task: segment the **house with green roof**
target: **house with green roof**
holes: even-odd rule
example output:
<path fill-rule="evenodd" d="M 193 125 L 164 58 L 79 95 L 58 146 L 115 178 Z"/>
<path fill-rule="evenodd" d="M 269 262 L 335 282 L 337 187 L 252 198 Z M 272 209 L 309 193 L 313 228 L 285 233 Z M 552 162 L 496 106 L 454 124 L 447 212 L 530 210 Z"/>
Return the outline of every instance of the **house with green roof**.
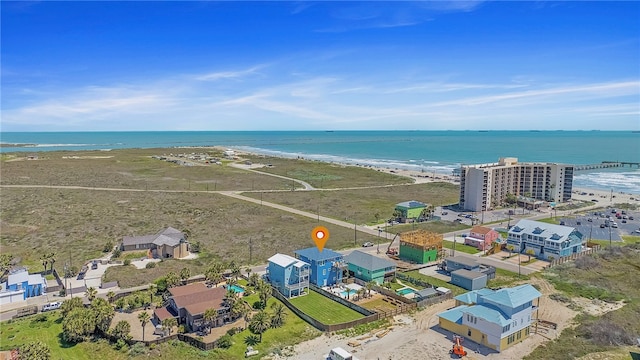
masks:
<path fill-rule="evenodd" d="M 502 351 L 523 340 L 530 335 L 530 328 L 534 318 L 534 313 L 538 308 L 533 302 L 541 297 L 541 293 L 528 283 L 516 287 L 497 290 L 482 289 L 470 292 L 456 297 L 457 307 L 438 314 L 440 327 L 475 342 L 480 345 L 488 347 L 497 351 Z"/>
<path fill-rule="evenodd" d="M 356 249 L 344 258 L 347 263 L 349 272 L 355 277 L 366 282 L 374 281 L 381 285 L 386 278 L 391 278 L 395 276 L 396 268 L 396 264 L 390 261 Z"/>

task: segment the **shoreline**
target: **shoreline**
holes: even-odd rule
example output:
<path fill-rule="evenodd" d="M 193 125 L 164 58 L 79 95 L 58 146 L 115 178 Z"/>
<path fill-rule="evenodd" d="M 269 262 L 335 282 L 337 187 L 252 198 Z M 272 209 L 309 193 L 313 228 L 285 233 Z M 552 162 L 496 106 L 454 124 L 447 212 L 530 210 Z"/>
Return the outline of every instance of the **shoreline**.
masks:
<path fill-rule="evenodd" d="M 333 164 L 366 168 L 394 175 L 402 176 L 410 178 L 414 180 L 414 184 L 437 182 L 448 182 L 459 186 L 460 180 L 452 175 L 440 173 L 436 171 L 430 172 L 426 172 L 396 168 L 380 167 L 382 166 L 354 164 L 310 159 L 301 157 L 300 159 L 314 161 L 319 161 Z M 572 187 L 572 200 L 587 201 L 594 199 L 598 200 L 596 203 L 603 205 L 610 205 L 618 203 L 625 203 L 640 204 L 640 194 L 616 191 L 608 191 L 599 189 L 583 187 Z M 279 156 L 264 154 L 231 147 L 215 146 L 211 148 L 218 150 L 225 150 L 230 149 L 236 152 L 239 157 L 243 154 L 257 156 L 266 156 L 279 157 Z M 282 158 L 292 159 L 288 157 L 280 157 Z M 256 168 L 263 164 L 257 164 Z M 587 195 L 580 195 L 585 192 Z"/>

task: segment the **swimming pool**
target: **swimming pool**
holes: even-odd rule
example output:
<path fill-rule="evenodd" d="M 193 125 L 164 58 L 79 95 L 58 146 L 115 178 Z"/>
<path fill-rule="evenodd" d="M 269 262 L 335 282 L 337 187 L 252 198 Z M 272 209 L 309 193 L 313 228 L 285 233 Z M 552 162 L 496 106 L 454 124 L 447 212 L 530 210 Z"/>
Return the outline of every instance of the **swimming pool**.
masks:
<path fill-rule="evenodd" d="M 241 287 L 236 285 L 231 285 L 229 288 L 233 290 L 236 293 L 243 293 L 245 291 L 244 288 Z"/>
<path fill-rule="evenodd" d="M 396 291 L 396 293 L 400 295 L 406 295 L 411 293 L 415 293 L 416 291 L 410 288 L 403 288 Z"/>

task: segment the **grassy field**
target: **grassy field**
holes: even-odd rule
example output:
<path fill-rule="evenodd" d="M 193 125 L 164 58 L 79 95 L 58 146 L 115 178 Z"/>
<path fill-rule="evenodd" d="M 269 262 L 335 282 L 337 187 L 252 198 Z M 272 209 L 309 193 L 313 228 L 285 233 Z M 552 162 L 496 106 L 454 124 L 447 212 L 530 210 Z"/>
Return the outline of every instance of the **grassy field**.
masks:
<path fill-rule="evenodd" d="M 256 163 L 271 164 L 271 167 L 265 167 L 256 169 L 261 172 L 270 173 L 297 179 L 307 182 L 316 188 L 326 189 L 347 188 L 372 186 L 406 184 L 410 184 L 414 182 L 412 178 L 398 176 L 363 167 L 342 165 L 323 162 L 300 159 L 295 160 L 282 158 L 268 157 L 256 155 L 243 156 Z"/>
<path fill-rule="evenodd" d="M 86 261 L 103 255 L 102 250 L 106 242 L 119 243 L 124 236 L 152 234 L 168 226 L 191 231 L 190 241 L 200 241 L 204 253 L 211 254 L 198 263 L 192 262 L 187 265 L 167 263 L 160 264 L 156 269 L 146 269 L 138 273 L 130 272 L 129 276 L 142 275 L 136 283 L 154 278 L 174 268 L 206 266 L 208 259 L 233 259 L 242 264 L 261 263 L 276 252 L 290 253 L 296 249 L 313 245 L 308 232 L 318 223 L 312 219 L 226 197 L 212 192 L 165 192 L 176 190 L 188 191 L 290 189 L 290 181 L 220 165 L 196 166 L 182 166 L 151 158 L 152 155 L 183 152 L 199 152 L 195 149 L 130 149 L 109 151 L 48 152 L 39 154 L 39 160 L 22 160 L 14 154 L 2 154 L 2 184 L 80 186 L 131 189 L 139 191 L 115 191 L 80 189 L 28 188 L 3 188 L 0 197 L 2 204 L 0 242 L 4 252 L 11 253 L 21 264 L 38 270 L 41 253 L 56 252 L 56 267 L 60 272 L 68 258 L 78 268 Z M 435 201 L 455 201 L 458 187 L 448 184 L 433 184 L 377 189 L 342 191 L 264 193 L 265 200 L 275 201 L 276 197 L 295 199 L 294 207 L 341 219 L 351 216 L 350 221 L 361 223 L 375 220 L 374 213 L 379 212 L 382 220 L 385 211 L 391 212 L 395 203 L 425 195 Z M 324 163 L 279 159 L 274 168 L 289 166 L 303 172 L 328 172 L 347 181 L 351 175 L 359 185 L 380 185 L 404 183 L 407 179 L 371 170 L 354 167 L 344 168 Z M 331 231 L 331 248 L 339 249 L 358 245 L 366 241 L 376 241 L 374 237 L 359 232 L 355 245 L 352 230 L 325 224 Z M 126 270 L 115 268 L 106 277 L 112 279 Z M 249 260 L 249 244 L 251 240 L 253 257 Z M 192 268 L 193 275 L 203 271 Z M 362 200 L 373 207 L 362 206 Z M 323 199 L 315 205 L 309 202 Z M 212 156 L 221 155 L 211 150 Z M 124 283 L 134 283 L 125 279 Z"/>
<path fill-rule="evenodd" d="M 458 242 L 456 242 L 455 247 L 455 251 L 459 251 L 464 253 L 473 254 L 480 252 L 476 247 L 471 246 Z M 447 241 L 443 241 L 443 247 L 449 249 L 453 249 L 454 246 L 453 242 Z"/>
<path fill-rule="evenodd" d="M 306 314 L 323 323 L 329 325 L 342 323 L 362 318 L 363 315 L 317 293 L 313 291 L 309 291 L 309 294 L 304 296 L 294 298 L 290 300 L 292 304 Z"/>
<path fill-rule="evenodd" d="M 578 325 L 564 330 L 558 338 L 543 347 L 539 347 L 524 359 L 530 360 L 545 359 L 553 360 L 557 359 L 578 358 L 589 353 L 615 350 L 624 345 L 632 345 L 640 335 L 640 284 L 637 277 L 640 267 L 638 262 L 640 249 L 640 244 L 631 244 L 601 251 L 594 256 L 586 256 L 575 261 L 554 267 L 545 275 L 553 284 L 556 289 L 566 294 L 569 298 L 577 296 L 608 301 L 624 299 L 627 304 L 619 309 L 597 317 L 583 314 L 577 316 L 575 320 Z"/>
<path fill-rule="evenodd" d="M 135 189 L 184 190 L 212 191 L 217 190 L 250 190 L 291 189 L 291 182 L 283 179 L 246 171 L 228 166 L 215 165 L 199 166 L 185 166 L 151 158 L 152 155 L 186 152 L 199 152 L 199 149 L 125 149 L 108 151 L 63 151 L 39 153 L 39 159 L 30 161 L 7 158 L 15 155 L 10 153 L 2 162 L 2 184 L 25 185 L 55 185 Z M 209 149 L 212 156 L 221 156 L 218 152 Z"/>
<path fill-rule="evenodd" d="M 435 287 L 444 287 L 452 290 L 452 293 L 456 296 L 467 292 L 467 290 L 437 278 L 421 274 L 416 270 L 412 271 L 406 272 L 404 274 L 411 277 L 427 282 Z"/>
<path fill-rule="evenodd" d="M 496 278 L 488 280 L 487 285 L 490 289 L 491 288 L 507 287 L 526 282 L 526 280 L 530 279 L 532 275 L 518 275 L 517 273 L 502 269 L 496 267 Z"/>
<path fill-rule="evenodd" d="M 359 224 L 380 224 L 384 228 L 384 221 L 391 218 L 396 204 L 408 200 L 416 200 L 438 205 L 454 203 L 458 201 L 459 189 L 457 185 L 443 182 L 376 188 L 322 191 L 279 192 L 263 193 L 245 193 L 244 195 L 258 199 L 288 206 L 324 216 Z M 466 226 L 447 224 L 441 228 L 451 231 L 467 228 Z M 427 223 L 423 223 L 416 226 L 434 226 Z M 406 229 L 401 231 L 409 230 L 412 226 L 408 224 Z M 396 225 L 391 229 L 401 228 L 405 228 Z"/>
<path fill-rule="evenodd" d="M 73 264 L 79 267 L 84 261 L 101 256 L 104 245 L 107 241 L 119 243 L 123 236 L 153 234 L 168 226 L 182 230 L 187 229 L 191 232 L 190 241 L 200 241 L 204 252 L 215 258 L 235 261 L 241 264 L 249 264 L 249 241 L 252 241 L 252 263 L 262 263 L 276 252 L 290 253 L 294 250 L 314 245 L 308 232 L 318 224 L 316 220 L 291 214 L 287 212 L 234 199 L 216 193 L 169 193 L 96 191 L 77 189 L 39 189 L 3 188 L 0 195 L 2 202 L 0 244 L 4 252 L 9 253 L 20 259 L 22 264 L 33 265 L 36 270 L 42 270 L 38 260 L 42 253 L 52 251 L 57 253 L 56 268 L 61 272 L 66 260 L 71 256 Z M 324 224 L 331 232 L 330 247 L 336 249 L 354 246 L 354 230 L 329 224 Z M 358 233 L 358 243 L 375 240 L 374 236 Z M 164 263 L 153 269 L 147 269 L 151 272 L 163 269 Z M 202 269 L 191 274 L 201 273 Z"/>
<path fill-rule="evenodd" d="M 9 350 L 32 341 L 40 341 L 51 347 L 51 359 L 72 359 L 87 360 L 96 359 L 96 354 L 100 354 L 99 358 L 120 359 L 128 359 L 127 355 L 114 350 L 106 341 L 86 342 L 75 344 L 71 344 L 63 342 L 60 337 L 62 330 L 62 321 L 60 312 L 56 311 L 45 315 L 46 321 L 36 321 L 40 315 L 31 316 L 23 319 L 0 323 L 0 350 Z"/>

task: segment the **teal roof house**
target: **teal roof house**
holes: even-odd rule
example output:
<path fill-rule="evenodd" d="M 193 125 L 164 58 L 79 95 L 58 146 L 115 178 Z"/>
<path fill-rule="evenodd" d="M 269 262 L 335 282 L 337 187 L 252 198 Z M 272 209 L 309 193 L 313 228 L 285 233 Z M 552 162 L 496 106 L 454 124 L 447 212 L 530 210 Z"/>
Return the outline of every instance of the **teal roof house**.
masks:
<path fill-rule="evenodd" d="M 356 250 L 345 257 L 348 267 L 349 272 L 355 277 L 366 282 L 374 281 L 381 285 L 386 278 L 394 277 L 396 270 L 396 264 L 388 260 L 357 250 Z"/>
<path fill-rule="evenodd" d="M 457 296 L 456 303 L 461 305 L 438 314 L 440 327 L 469 339 L 476 343 L 496 350 L 501 351 L 525 339 L 530 333 L 530 327 L 534 320 L 534 313 L 538 308 L 532 303 L 542 295 L 529 284 L 497 290 L 483 289 Z"/>

